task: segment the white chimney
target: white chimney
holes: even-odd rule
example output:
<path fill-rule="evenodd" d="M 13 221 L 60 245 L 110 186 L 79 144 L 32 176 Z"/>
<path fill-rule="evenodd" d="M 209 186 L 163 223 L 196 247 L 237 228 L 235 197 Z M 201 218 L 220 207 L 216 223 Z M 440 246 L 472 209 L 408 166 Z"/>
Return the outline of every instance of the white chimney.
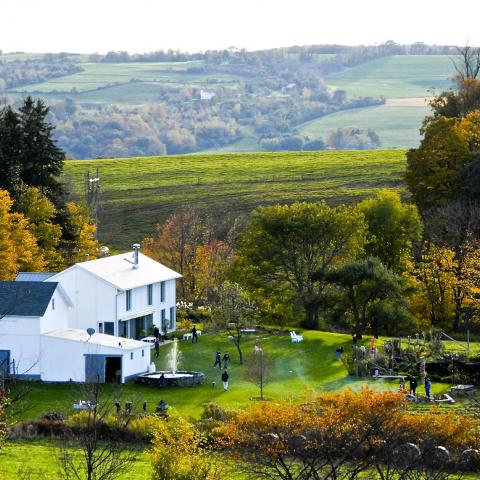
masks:
<path fill-rule="evenodd" d="M 134 252 L 133 257 L 134 257 L 133 268 L 139 268 L 139 254 L 140 244 L 136 243 L 134 245 L 133 243 L 133 248 Z"/>

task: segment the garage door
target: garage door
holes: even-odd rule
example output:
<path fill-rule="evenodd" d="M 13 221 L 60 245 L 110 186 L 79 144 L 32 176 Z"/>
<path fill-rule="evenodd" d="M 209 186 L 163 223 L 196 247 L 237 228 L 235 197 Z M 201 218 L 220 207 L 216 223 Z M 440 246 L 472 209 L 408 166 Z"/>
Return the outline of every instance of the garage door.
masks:
<path fill-rule="evenodd" d="M 85 381 L 88 383 L 105 383 L 105 355 L 85 354 Z"/>
<path fill-rule="evenodd" d="M 10 356 L 10 351 L 8 350 L 0 350 L 0 376 L 3 378 L 9 374 Z"/>

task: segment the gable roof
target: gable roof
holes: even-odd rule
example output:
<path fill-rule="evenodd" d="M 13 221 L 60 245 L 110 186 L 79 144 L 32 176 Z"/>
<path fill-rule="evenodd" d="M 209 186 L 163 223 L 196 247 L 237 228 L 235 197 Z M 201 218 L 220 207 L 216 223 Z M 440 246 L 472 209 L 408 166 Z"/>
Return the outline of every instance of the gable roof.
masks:
<path fill-rule="evenodd" d="M 162 264 L 139 252 L 139 257 L 138 268 L 134 268 L 131 262 L 133 261 L 133 252 L 126 253 L 102 258 L 78 263 L 71 268 L 78 267 L 104 280 L 119 289 L 126 290 L 163 281 L 181 278 L 181 275 Z"/>
<path fill-rule="evenodd" d="M 43 334 L 46 336 L 66 340 L 87 343 L 100 346 L 125 350 L 145 349 L 150 350 L 150 345 L 142 341 L 99 333 L 95 333 L 90 336 L 85 330 L 69 328 L 67 329 L 59 329 Z"/>
<path fill-rule="evenodd" d="M 15 281 L 33 281 L 42 282 L 51 277 L 55 275 L 55 273 L 47 272 L 19 272 L 16 278 L 15 277 Z"/>
<path fill-rule="evenodd" d="M 43 316 L 58 285 L 58 282 L 18 281 L 0 281 L 0 316 L 20 316 L 39 317 Z"/>

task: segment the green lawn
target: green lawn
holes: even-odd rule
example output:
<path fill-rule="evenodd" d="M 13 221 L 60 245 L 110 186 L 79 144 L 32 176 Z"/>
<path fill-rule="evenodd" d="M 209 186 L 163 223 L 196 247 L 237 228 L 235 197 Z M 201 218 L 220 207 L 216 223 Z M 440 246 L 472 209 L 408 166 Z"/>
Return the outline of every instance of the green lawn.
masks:
<path fill-rule="evenodd" d="M 92 174 L 98 166 L 100 170 L 102 194 L 101 200 L 102 208 L 99 232 L 100 239 L 109 246 L 124 248 L 152 233 L 156 225 L 163 222 L 174 210 L 187 204 L 195 204 L 207 210 L 215 217 L 222 218 L 228 210 L 235 214 L 248 213 L 257 206 L 298 201 L 317 201 L 323 199 L 334 204 L 353 202 L 373 194 L 378 188 L 403 188 L 402 180 L 405 167 L 405 151 L 341 151 L 269 153 L 215 154 L 78 161 L 67 161 L 65 165 L 65 176 L 81 196 L 84 191 L 84 175 L 89 169 Z"/>
<path fill-rule="evenodd" d="M 125 84 L 134 79 L 149 82 L 155 81 L 159 84 L 197 84 L 215 80 L 221 82 L 238 82 L 242 77 L 218 71 L 206 74 L 188 72 L 188 68 L 200 66 L 203 61 L 188 61 L 184 62 L 142 62 L 120 63 L 83 63 L 79 64 L 85 71 L 53 79 L 44 82 L 16 88 L 11 90 L 19 92 L 69 92 L 73 90 L 77 92 L 91 91 L 115 83 Z M 137 89 L 142 87 L 135 85 Z"/>
<path fill-rule="evenodd" d="M 183 360 L 179 368 L 204 372 L 206 376 L 205 384 L 199 387 L 159 389 L 130 383 L 125 385 L 105 385 L 104 390 L 105 401 L 113 403 L 117 398 L 120 402 L 132 401 L 139 409 L 145 399 L 148 404 L 148 411 L 153 412 L 159 400 L 163 399 L 178 410 L 185 417 L 198 418 L 203 410 L 203 404 L 210 402 L 215 402 L 226 407 L 239 407 L 251 403 L 250 398 L 259 395 L 259 389 L 244 378 L 244 366 L 239 364 L 236 350 L 226 333 L 216 334 L 209 333 L 201 336 L 198 344 L 180 340 L 179 344 Z M 347 352 L 351 347 L 351 339 L 350 335 L 313 331 L 304 331 L 304 343 L 292 344 L 289 335 L 264 334 L 259 337 L 267 355 L 273 360 L 272 381 L 266 386 L 265 395 L 276 400 L 288 398 L 299 401 L 305 399 L 309 394 L 326 390 L 338 391 L 348 386 L 353 389 L 358 389 L 366 385 L 373 385 L 376 389 L 396 388 L 396 383 L 355 378 L 348 375 L 341 361 L 335 359 L 335 349 L 342 345 Z M 82 388 L 76 385 L 31 383 L 32 389 L 23 410 L 16 419 L 35 418 L 47 412 L 73 413 L 72 404 L 82 397 Z M 217 349 L 223 352 L 228 351 L 233 359 L 229 367 L 230 381 L 230 389 L 225 393 L 221 387 L 220 370 L 213 368 L 215 353 Z M 245 335 L 243 345 L 243 350 L 246 357 L 252 354 L 256 335 Z M 159 369 L 166 369 L 166 357 L 171 345 L 161 346 L 160 356 L 156 363 Z M 439 384 L 433 387 L 434 393 L 445 390 L 449 385 Z M 212 388 L 211 381 L 216 381 L 216 387 Z M 382 349 L 382 340 L 378 346 Z"/>
<path fill-rule="evenodd" d="M 419 129 L 423 119 L 429 112 L 428 106 L 393 106 L 389 104 L 355 109 L 338 112 L 306 123 L 298 127 L 301 133 L 312 138 L 321 138 L 325 139 L 328 133 L 342 127 L 356 126 L 365 129 L 371 129 L 379 135 L 382 148 L 410 148 L 417 147 L 420 141 Z"/>
<path fill-rule="evenodd" d="M 442 55 L 410 55 L 408 56 L 392 56 L 373 60 L 352 68 L 327 76 L 326 83 L 333 88 L 346 90 L 348 95 L 367 96 L 378 96 L 382 95 L 388 98 L 431 97 L 429 90 L 433 87 L 438 91 L 448 89 L 451 85 L 450 79 L 454 73 L 454 67 L 450 56 Z"/>
<path fill-rule="evenodd" d="M 53 440 L 34 440 L 30 441 L 22 441 L 10 442 L 0 450 L 0 478 L 3 480 L 17 480 L 21 479 L 42 480 L 59 480 L 64 478 L 60 472 L 58 457 L 60 453 L 60 444 Z M 148 451 L 139 452 L 139 458 L 133 463 L 130 471 L 122 476 L 118 477 L 121 480 L 145 480 L 150 478 L 151 472 L 150 462 L 148 456 Z"/>

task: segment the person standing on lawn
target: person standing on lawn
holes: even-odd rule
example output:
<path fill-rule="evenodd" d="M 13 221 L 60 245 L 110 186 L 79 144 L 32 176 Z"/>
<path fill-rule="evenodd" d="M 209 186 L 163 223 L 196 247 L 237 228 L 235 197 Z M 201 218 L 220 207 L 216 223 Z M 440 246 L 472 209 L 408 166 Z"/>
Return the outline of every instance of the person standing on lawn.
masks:
<path fill-rule="evenodd" d="M 198 343 L 198 333 L 195 325 L 193 325 L 193 327 L 191 331 L 192 337 L 192 343 Z"/>
<path fill-rule="evenodd" d="M 215 361 L 213 365 L 214 369 L 218 364 L 218 366 L 221 370 L 222 365 L 221 358 L 221 353 L 218 349 L 216 352 Z"/>
<path fill-rule="evenodd" d="M 427 377 L 425 380 L 425 393 L 427 398 L 430 398 L 431 388 L 431 380 Z"/>
<path fill-rule="evenodd" d="M 228 384 L 229 376 L 226 370 L 224 370 L 224 371 L 221 376 L 221 377 L 223 384 L 224 391 L 227 391 L 228 389 Z"/>
<path fill-rule="evenodd" d="M 416 396 L 417 381 L 414 377 L 410 377 L 409 384 L 409 393 L 413 395 L 414 396 Z"/>
<path fill-rule="evenodd" d="M 223 366 L 224 370 L 228 369 L 228 365 L 230 360 L 230 357 L 228 352 L 225 352 L 222 359 L 223 361 Z"/>

